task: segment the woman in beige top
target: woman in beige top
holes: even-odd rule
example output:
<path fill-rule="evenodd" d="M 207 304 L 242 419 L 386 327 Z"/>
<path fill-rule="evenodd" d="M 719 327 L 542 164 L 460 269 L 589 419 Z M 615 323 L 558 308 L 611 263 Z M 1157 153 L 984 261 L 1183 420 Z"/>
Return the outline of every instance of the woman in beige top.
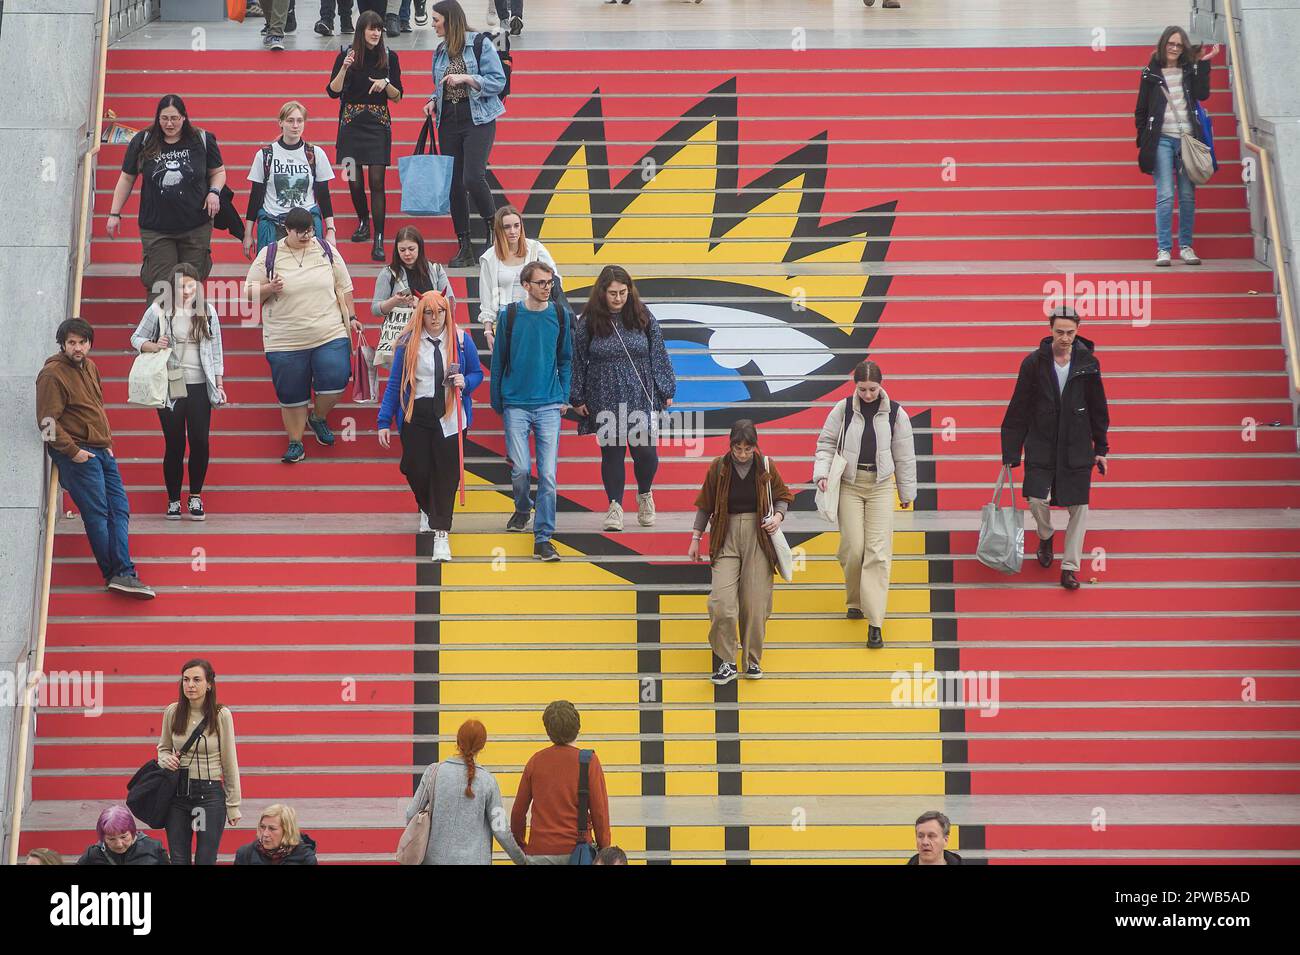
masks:
<path fill-rule="evenodd" d="M 217 702 L 215 673 L 209 661 L 193 658 L 182 667 L 178 701 L 169 705 L 164 712 L 158 748 L 158 763 L 165 769 L 179 769 L 178 789 L 166 825 L 169 854 L 173 865 L 202 865 L 215 865 L 220 839 L 226 824 L 236 826 L 240 818 L 240 786 L 233 721 L 229 709 Z M 179 753 L 202 719 L 206 721 L 203 732 L 183 756 Z"/>

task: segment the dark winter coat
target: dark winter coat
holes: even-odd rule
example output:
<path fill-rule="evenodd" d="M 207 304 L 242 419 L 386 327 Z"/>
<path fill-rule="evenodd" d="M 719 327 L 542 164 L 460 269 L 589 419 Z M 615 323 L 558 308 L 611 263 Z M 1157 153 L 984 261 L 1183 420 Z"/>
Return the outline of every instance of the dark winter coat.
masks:
<path fill-rule="evenodd" d="M 1136 143 L 1139 151 L 1138 162 L 1140 170 L 1149 175 L 1154 175 L 1156 152 L 1168 102 L 1168 89 L 1157 56 L 1153 57 L 1141 74 L 1135 111 Z M 1205 101 L 1210 95 L 1211 62 L 1198 60 L 1183 68 L 1183 89 L 1188 100 Z M 1198 139 L 1205 139 L 1193 113 L 1188 120 Z"/>
<path fill-rule="evenodd" d="M 626 417 L 637 411 L 654 413 L 663 410 L 666 400 L 674 398 L 676 382 L 675 375 L 659 323 L 650 314 L 648 327 L 643 331 L 630 331 L 620 323 L 608 336 L 593 338 L 585 315 L 577 320 L 574 335 L 574 356 L 569 403 L 574 406 L 587 405 L 588 415 L 579 421 L 578 434 L 591 434 L 601 431 L 602 415 L 611 415 L 613 424 L 620 421 L 619 404 L 626 405 Z M 628 423 L 629 428 L 637 428 L 639 415 Z M 653 401 L 654 407 L 648 407 L 647 394 Z"/>
<path fill-rule="evenodd" d="M 169 855 L 159 841 L 141 832 L 125 853 L 118 854 L 111 851 L 101 842 L 91 845 L 78 860 L 76 865 L 124 865 L 133 866 L 170 864 Z"/>
<path fill-rule="evenodd" d="M 960 865 L 964 864 L 961 856 L 954 852 L 948 850 L 944 850 L 945 865 Z M 908 861 L 907 865 L 919 865 L 919 853 L 913 855 Z"/>
<path fill-rule="evenodd" d="M 1051 336 L 1044 338 L 1039 348 L 1024 359 L 1001 429 L 1003 464 L 1019 465 L 1023 447 L 1026 468 L 1023 489 L 1024 497 L 1047 498 L 1050 490 L 1052 505 L 1064 506 L 1088 504 L 1092 471 L 1096 456 L 1108 454 L 1109 413 L 1100 370 L 1091 341 L 1077 335 L 1074 341 L 1070 369 L 1063 394 L 1058 391 Z"/>
<path fill-rule="evenodd" d="M 305 833 L 300 834 L 301 842 L 289 852 L 280 865 L 317 865 L 316 845 L 313 839 Z M 273 865 L 258 850 L 256 841 L 236 849 L 234 865 Z"/>

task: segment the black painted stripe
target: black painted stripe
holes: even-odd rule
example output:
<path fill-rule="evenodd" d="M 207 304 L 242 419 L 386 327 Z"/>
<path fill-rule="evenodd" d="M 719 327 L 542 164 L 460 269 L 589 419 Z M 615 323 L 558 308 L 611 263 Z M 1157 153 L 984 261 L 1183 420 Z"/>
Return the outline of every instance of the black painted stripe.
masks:
<path fill-rule="evenodd" d="M 440 624 L 437 618 L 440 608 L 441 564 L 431 563 L 432 535 L 415 534 L 415 551 L 418 558 L 416 576 L 419 587 L 415 595 L 416 620 L 414 628 L 413 674 L 436 675 L 439 671 Z M 412 731 L 417 736 L 437 736 L 440 731 L 440 714 L 435 710 L 422 710 L 417 706 L 412 719 Z M 416 704 L 435 705 L 440 702 L 440 681 L 436 680 L 414 680 L 414 700 Z M 438 760 L 438 743 L 413 741 L 412 764 L 417 767 L 426 766 Z M 413 775 L 412 792 L 417 788 L 423 770 Z"/>

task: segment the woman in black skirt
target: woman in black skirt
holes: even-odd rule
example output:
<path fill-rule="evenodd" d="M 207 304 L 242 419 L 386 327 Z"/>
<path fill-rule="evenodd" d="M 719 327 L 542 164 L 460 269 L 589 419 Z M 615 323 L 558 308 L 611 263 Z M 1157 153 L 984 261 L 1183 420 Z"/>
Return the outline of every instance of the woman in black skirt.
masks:
<path fill-rule="evenodd" d="M 358 18 L 352 44 L 338 53 L 326 88 L 328 95 L 341 100 L 336 158 L 348 180 L 353 203 L 360 223 L 351 241 L 364 242 L 371 239 L 370 220 L 372 213 L 367 207 L 364 178 L 369 178 L 374 226 L 371 260 L 385 262 L 383 232 L 385 217 L 385 173 L 390 160 L 392 138 L 389 102 L 401 100 L 402 88 L 398 56 L 385 47 L 383 19 L 372 11 L 365 11 Z"/>

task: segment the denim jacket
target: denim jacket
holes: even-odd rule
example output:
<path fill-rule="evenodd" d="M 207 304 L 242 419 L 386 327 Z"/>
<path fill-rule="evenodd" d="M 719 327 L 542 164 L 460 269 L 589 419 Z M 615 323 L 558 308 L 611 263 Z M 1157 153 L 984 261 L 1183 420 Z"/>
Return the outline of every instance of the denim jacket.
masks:
<path fill-rule="evenodd" d="M 505 74 L 496 48 L 490 35 L 486 33 L 482 48 L 481 63 L 476 61 L 474 54 L 474 34 L 467 34 L 464 59 L 467 73 L 478 78 L 482 89 L 475 89 L 471 83 L 468 87 L 471 119 L 475 125 L 486 125 L 506 112 L 499 95 L 505 87 Z M 443 81 L 450 59 L 445 42 L 441 42 L 436 49 L 433 59 L 433 77 L 435 84 L 435 92 L 431 99 L 436 107 L 435 121 L 440 127 L 443 102 Z"/>

